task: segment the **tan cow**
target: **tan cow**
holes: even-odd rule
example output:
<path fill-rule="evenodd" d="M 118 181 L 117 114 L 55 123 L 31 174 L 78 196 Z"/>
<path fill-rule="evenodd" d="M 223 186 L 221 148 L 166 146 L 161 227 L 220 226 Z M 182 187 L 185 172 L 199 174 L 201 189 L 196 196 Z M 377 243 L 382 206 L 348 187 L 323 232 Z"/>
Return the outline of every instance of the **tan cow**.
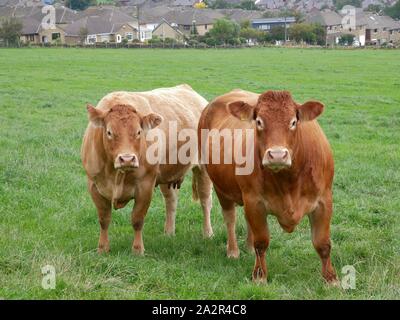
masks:
<path fill-rule="evenodd" d="M 240 90 L 235 90 L 212 101 L 203 112 L 199 122 L 199 131 L 200 143 L 208 153 L 207 159 L 203 159 L 222 207 L 228 230 L 228 257 L 239 257 L 235 233 L 235 205 L 243 205 L 247 222 L 250 227 L 248 241 L 254 245 L 256 257 L 252 276 L 254 280 L 267 280 L 267 269 L 265 261 L 265 253 L 269 245 L 269 234 L 266 217 L 269 213 L 275 216 L 285 231 L 292 232 L 304 216 L 308 214 L 311 224 L 312 242 L 322 261 L 322 276 L 329 282 L 336 282 L 336 275 L 331 263 L 330 223 L 332 212 L 332 184 L 334 173 L 334 165 L 332 153 L 326 137 L 315 119 L 322 113 L 324 106 L 319 102 L 312 101 L 301 104 L 296 103 L 288 92 L 267 91 L 261 95 Z M 239 165 L 233 155 L 231 164 L 224 162 L 217 164 L 211 158 L 211 139 L 207 140 L 203 134 L 204 129 L 208 130 L 215 129 L 219 131 L 226 129 L 233 131 L 248 129 L 253 135 L 251 142 L 254 148 L 247 160 L 254 161 L 254 168 L 248 175 L 239 175 L 235 172 Z M 232 145 L 224 146 L 222 136 L 217 142 L 222 156 L 226 150 L 246 143 L 244 137 L 234 139 Z"/>
<path fill-rule="evenodd" d="M 208 102 L 187 85 L 181 85 L 173 88 L 158 89 L 146 92 L 116 92 L 106 95 L 95 107 L 88 105 L 89 124 L 84 135 L 81 152 L 81 156 L 88 180 L 88 188 L 97 209 L 100 225 L 99 252 L 109 252 L 108 228 L 111 220 L 112 205 L 115 209 L 123 208 L 131 199 L 135 200 L 132 215 L 132 223 L 135 233 L 132 249 L 134 253 L 142 254 L 144 250 L 142 238 L 142 230 L 145 216 L 149 207 L 155 186 L 159 185 L 165 200 L 166 211 L 165 234 L 175 234 L 175 217 L 178 190 L 188 169 L 193 168 L 193 197 L 200 199 L 204 215 L 203 234 L 208 237 L 212 235 L 212 229 L 210 221 L 211 199 L 211 183 L 206 173 L 197 166 L 197 152 L 190 154 L 187 163 L 178 162 L 169 161 L 171 153 L 176 153 L 188 140 L 178 140 L 176 136 L 184 129 L 196 130 L 201 112 Z M 150 141 L 146 137 L 157 128 L 166 135 L 165 147 L 166 155 L 165 162 L 149 160 L 147 156 L 148 149 L 156 143 L 157 139 Z M 161 155 L 162 151 L 158 150 L 155 154 Z"/>

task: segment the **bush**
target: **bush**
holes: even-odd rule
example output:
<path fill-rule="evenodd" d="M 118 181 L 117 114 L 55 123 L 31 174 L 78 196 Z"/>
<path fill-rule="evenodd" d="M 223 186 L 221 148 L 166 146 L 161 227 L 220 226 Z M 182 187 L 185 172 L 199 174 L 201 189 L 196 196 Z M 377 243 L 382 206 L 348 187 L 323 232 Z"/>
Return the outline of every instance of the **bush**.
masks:
<path fill-rule="evenodd" d="M 339 39 L 339 43 L 337 44 L 344 46 L 348 46 L 353 45 L 355 36 L 350 34 L 344 34 L 346 35 L 342 35 Z"/>
<path fill-rule="evenodd" d="M 22 24 L 17 18 L 13 17 L 10 17 L 3 20 L 0 26 L 0 39 L 3 40 L 4 44 L 7 46 L 13 46 L 19 44 L 20 40 L 21 33 L 23 25 Z"/>

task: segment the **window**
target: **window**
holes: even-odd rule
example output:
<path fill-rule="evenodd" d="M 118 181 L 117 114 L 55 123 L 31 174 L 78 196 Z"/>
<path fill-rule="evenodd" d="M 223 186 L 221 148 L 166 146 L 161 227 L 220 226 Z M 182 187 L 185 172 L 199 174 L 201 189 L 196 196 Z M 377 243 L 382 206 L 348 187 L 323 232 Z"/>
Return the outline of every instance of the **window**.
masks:
<path fill-rule="evenodd" d="M 378 29 L 374 29 L 374 33 L 377 33 L 378 31 Z"/>
<path fill-rule="evenodd" d="M 28 40 L 30 41 L 34 41 L 35 39 L 33 34 L 32 34 L 28 36 Z"/>
<path fill-rule="evenodd" d="M 209 29 L 208 28 L 208 25 L 206 23 L 204 26 L 205 30 Z"/>
<path fill-rule="evenodd" d="M 60 36 L 61 38 L 60 33 L 52 33 L 52 40 L 56 40 L 60 38 Z"/>
<path fill-rule="evenodd" d="M 117 34 L 116 37 L 116 42 L 119 43 L 122 41 L 122 38 L 120 34 Z"/>
<path fill-rule="evenodd" d="M 133 33 L 131 32 L 127 32 L 125 33 L 125 37 L 128 41 L 132 41 L 133 39 Z"/>
<path fill-rule="evenodd" d="M 191 30 L 191 27 L 193 26 L 189 25 L 185 25 L 183 26 L 184 30 Z"/>

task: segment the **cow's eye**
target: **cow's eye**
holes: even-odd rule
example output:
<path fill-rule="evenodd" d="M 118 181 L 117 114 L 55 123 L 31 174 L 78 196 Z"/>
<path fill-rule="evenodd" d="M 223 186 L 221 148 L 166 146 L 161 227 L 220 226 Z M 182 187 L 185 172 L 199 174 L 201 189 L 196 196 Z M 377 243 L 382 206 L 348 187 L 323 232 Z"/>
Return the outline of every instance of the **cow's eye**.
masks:
<path fill-rule="evenodd" d="M 293 130 L 295 129 L 297 124 L 297 120 L 295 119 L 293 119 L 290 124 L 290 129 Z"/>
<path fill-rule="evenodd" d="M 112 137 L 112 133 L 111 130 L 107 129 L 107 133 L 106 131 L 108 137 L 111 138 Z"/>
<path fill-rule="evenodd" d="M 139 129 L 137 132 L 137 137 L 140 137 L 142 131 Z"/>
<path fill-rule="evenodd" d="M 258 130 L 262 130 L 264 128 L 264 124 L 262 119 L 258 117 L 256 119 L 256 125 Z"/>

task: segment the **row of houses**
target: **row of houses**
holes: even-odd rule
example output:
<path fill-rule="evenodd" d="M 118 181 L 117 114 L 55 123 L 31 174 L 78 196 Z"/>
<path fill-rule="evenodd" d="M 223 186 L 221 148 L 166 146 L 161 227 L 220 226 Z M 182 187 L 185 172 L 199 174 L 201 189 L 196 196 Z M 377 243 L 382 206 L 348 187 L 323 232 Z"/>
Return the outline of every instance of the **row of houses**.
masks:
<path fill-rule="evenodd" d="M 212 29 L 215 21 L 222 18 L 228 18 L 239 23 L 246 20 L 250 21 L 253 28 L 268 31 L 277 26 L 285 26 L 289 28 L 297 20 L 293 17 L 263 18 L 262 11 L 256 11 L 236 9 L 222 9 L 218 10 L 206 9 L 198 9 L 188 6 L 127 6 L 123 7 L 107 6 L 90 7 L 83 11 L 75 11 L 58 4 L 54 8 L 54 24 L 49 26 L 49 12 L 43 5 L 29 6 L 0 7 L 0 18 L 13 16 L 19 18 L 23 25 L 21 41 L 39 44 L 58 42 L 72 45 L 80 43 L 91 44 L 102 42 L 113 42 L 117 43 L 138 41 L 145 42 L 156 36 L 162 39 L 171 38 L 181 42 L 195 30 L 198 35 L 203 35 Z M 400 22 L 386 16 L 382 16 L 356 9 L 354 19 L 349 22 L 345 14 L 341 15 L 331 10 L 310 10 L 305 19 L 307 23 L 318 23 L 326 28 L 326 44 L 336 44 L 343 34 L 353 34 L 359 45 L 371 44 L 396 43 L 400 42 Z"/>
<path fill-rule="evenodd" d="M 195 27 L 197 35 L 203 35 L 212 29 L 214 23 L 217 19 L 228 18 L 239 23 L 246 20 L 253 20 L 262 18 L 262 12 L 238 9 L 221 9 L 217 10 L 207 9 L 197 9 L 193 7 L 181 5 L 183 0 L 176 0 L 175 6 L 139 6 L 126 6 L 122 7 L 108 6 L 102 6 L 90 7 L 83 11 L 75 11 L 59 4 L 55 4 L 55 24 L 50 28 L 43 23 L 47 18 L 48 13 L 43 5 L 28 6 L 0 7 L 0 17 L 16 17 L 20 19 L 23 25 L 21 41 L 39 44 L 51 43 L 56 41 L 61 43 L 72 44 L 84 43 L 89 44 L 101 42 L 113 42 L 120 43 L 125 41 L 129 42 L 138 41 L 145 42 L 156 36 L 163 38 L 172 38 L 179 41 L 190 35 Z"/>
<path fill-rule="evenodd" d="M 337 44 L 340 38 L 345 34 L 350 34 L 354 36 L 356 44 L 360 46 L 368 45 L 381 45 L 387 43 L 400 43 L 400 22 L 395 20 L 390 17 L 364 11 L 360 8 L 355 8 L 348 12 L 343 12 L 342 15 L 330 10 L 312 10 L 306 19 L 307 22 L 320 24 L 326 28 L 326 41 L 328 45 Z"/>

